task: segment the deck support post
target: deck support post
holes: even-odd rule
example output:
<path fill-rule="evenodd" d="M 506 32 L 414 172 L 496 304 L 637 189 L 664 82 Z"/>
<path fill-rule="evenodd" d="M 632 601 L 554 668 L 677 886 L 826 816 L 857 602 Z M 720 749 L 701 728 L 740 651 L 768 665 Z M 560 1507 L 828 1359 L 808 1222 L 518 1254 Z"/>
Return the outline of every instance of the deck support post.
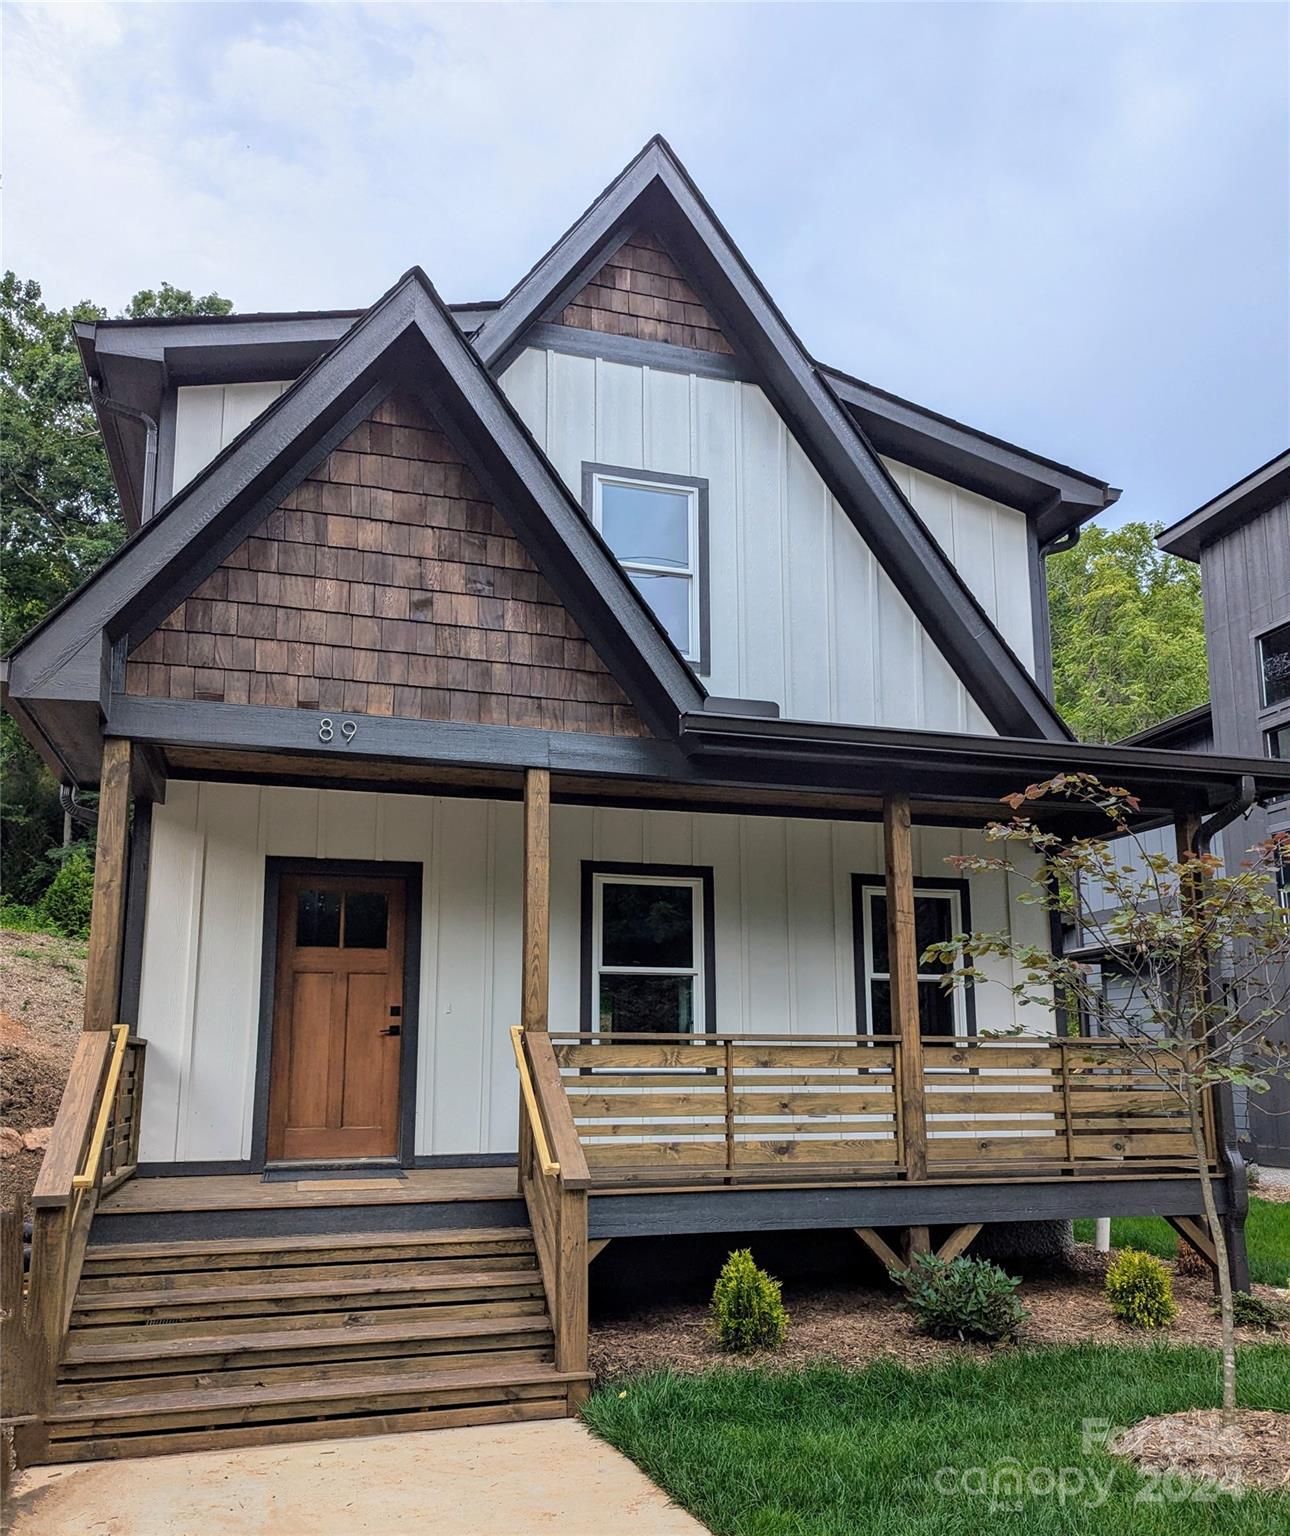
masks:
<path fill-rule="evenodd" d="M 525 1030 L 547 1031 L 549 1018 L 550 823 L 550 772 L 545 769 L 527 769 L 524 775 L 523 945 L 522 1025 Z"/>
<path fill-rule="evenodd" d="M 110 1030 L 118 1022 L 125 928 L 129 812 L 132 765 L 132 745 L 129 740 L 113 737 L 103 741 L 91 925 L 85 976 L 84 1030 Z"/>
<path fill-rule="evenodd" d="M 896 1089 L 900 1099 L 906 1177 L 911 1180 L 927 1179 L 927 1145 L 923 1059 L 918 992 L 918 962 L 913 874 L 911 806 L 908 794 L 894 793 L 884 796 L 883 811 L 885 858 L 888 952 L 891 994 L 892 1031 L 899 1039 Z"/>

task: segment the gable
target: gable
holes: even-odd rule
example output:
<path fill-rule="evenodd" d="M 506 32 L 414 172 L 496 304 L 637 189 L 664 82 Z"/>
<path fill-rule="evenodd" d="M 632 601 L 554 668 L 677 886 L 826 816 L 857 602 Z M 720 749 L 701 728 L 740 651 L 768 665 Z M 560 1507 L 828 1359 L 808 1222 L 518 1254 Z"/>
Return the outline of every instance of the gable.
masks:
<path fill-rule="evenodd" d="M 129 695 L 633 736 L 649 735 L 638 713 L 521 542 L 426 409 L 407 392 L 394 392 L 344 439 L 127 658 L 124 687 Z"/>
<path fill-rule="evenodd" d="M 591 280 L 569 302 L 558 315 L 561 325 L 727 355 L 734 352 L 715 318 L 656 235 L 638 229 L 614 252 Z"/>

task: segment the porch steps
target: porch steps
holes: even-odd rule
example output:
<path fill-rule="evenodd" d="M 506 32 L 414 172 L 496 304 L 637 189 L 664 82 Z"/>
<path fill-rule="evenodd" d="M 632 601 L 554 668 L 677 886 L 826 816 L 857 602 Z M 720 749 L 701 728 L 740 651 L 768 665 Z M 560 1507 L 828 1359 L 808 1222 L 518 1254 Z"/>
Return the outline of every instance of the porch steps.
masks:
<path fill-rule="evenodd" d="M 60 1367 L 44 1459 L 54 1461 L 107 1458 L 567 1415 L 582 1397 L 587 1377 L 556 1370 L 551 1323 L 530 1229 L 519 1225 L 410 1232 L 329 1233 L 92 1243 L 87 1252 Z"/>

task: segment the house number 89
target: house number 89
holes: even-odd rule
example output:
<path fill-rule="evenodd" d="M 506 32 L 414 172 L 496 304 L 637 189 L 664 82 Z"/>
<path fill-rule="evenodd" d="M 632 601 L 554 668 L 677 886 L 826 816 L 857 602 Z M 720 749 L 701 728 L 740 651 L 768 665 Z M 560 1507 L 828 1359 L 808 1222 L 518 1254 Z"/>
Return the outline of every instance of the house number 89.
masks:
<path fill-rule="evenodd" d="M 336 733 L 336 727 L 331 717 L 325 717 L 320 721 L 319 732 L 319 739 L 326 743 L 333 741 Z M 353 741 L 357 733 L 358 727 L 355 721 L 347 719 L 340 722 L 339 727 L 339 733 L 347 744 Z"/>

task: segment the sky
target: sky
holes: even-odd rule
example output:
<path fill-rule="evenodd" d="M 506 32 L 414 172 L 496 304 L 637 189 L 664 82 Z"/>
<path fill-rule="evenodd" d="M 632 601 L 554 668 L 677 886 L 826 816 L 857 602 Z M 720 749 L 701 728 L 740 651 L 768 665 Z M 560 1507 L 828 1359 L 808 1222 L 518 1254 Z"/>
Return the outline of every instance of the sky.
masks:
<path fill-rule="evenodd" d="M 51 305 L 89 299 L 118 311 L 136 290 L 165 282 L 231 297 L 239 311 L 362 307 L 416 262 L 449 302 L 501 297 L 655 132 L 665 134 L 813 356 L 868 381 L 1124 488 L 1108 520 L 1176 520 L 1290 444 L 1290 7 L 1280 3 L 1154 3 L 592 4 L 4 4 L 4 63 L 5 266 L 40 282 Z"/>

